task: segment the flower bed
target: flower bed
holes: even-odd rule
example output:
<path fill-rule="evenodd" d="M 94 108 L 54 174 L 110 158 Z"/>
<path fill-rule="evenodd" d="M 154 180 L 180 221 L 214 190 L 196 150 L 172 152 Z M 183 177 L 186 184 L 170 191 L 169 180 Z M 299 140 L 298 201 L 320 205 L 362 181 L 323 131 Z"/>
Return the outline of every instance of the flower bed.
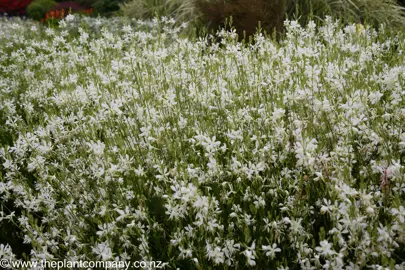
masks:
<path fill-rule="evenodd" d="M 25 259 L 74 260 L 162 261 L 167 269 L 245 269 L 249 267 L 260 269 L 346 269 L 371 268 L 404 269 L 405 249 L 405 177 L 403 164 L 405 156 L 405 99 L 404 35 L 388 33 L 382 27 L 378 32 L 364 25 L 342 26 L 328 18 L 321 27 L 311 23 L 304 30 L 294 21 L 286 21 L 287 36 L 279 43 L 257 34 L 252 44 L 239 43 L 234 32 L 220 31 L 214 39 L 222 43 L 211 42 L 208 38 L 193 40 L 180 38 L 171 20 L 155 21 L 149 32 L 128 26 L 91 33 L 80 27 L 78 36 L 65 31 L 76 19 L 71 16 L 57 29 L 36 30 L 32 24 L 1 21 L 0 51 L 0 196 L 3 207 L 0 211 L 0 227 L 9 222 L 21 230 L 20 238 L 31 250 Z M 0 247 L 0 258 L 15 259 L 18 249 L 9 242 Z"/>

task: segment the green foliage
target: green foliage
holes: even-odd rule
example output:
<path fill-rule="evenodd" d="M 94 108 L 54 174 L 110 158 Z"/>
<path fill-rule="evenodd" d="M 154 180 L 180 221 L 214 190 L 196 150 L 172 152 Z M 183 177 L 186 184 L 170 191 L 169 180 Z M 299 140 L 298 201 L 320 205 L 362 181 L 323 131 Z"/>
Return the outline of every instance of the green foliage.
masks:
<path fill-rule="evenodd" d="M 146 1 L 140 0 L 133 0 L 124 3 L 120 5 L 120 9 L 123 15 L 127 17 L 132 18 L 141 19 L 152 13 L 152 11 L 148 10 L 146 5 L 145 4 Z"/>
<path fill-rule="evenodd" d="M 119 11 L 120 7 L 119 5 L 125 0 L 96 0 L 92 5 L 92 6 L 94 10 L 94 14 L 99 14 L 105 16 L 110 16 L 115 14 Z"/>
<path fill-rule="evenodd" d="M 74 2 L 76 2 L 80 5 L 85 7 L 88 8 L 92 7 L 95 2 L 97 2 L 97 0 L 77 0 Z"/>
<path fill-rule="evenodd" d="M 56 5 L 56 2 L 51 0 L 34 0 L 27 8 L 27 12 L 28 16 L 35 20 L 41 20 L 44 16 L 52 7 Z"/>
<path fill-rule="evenodd" d="M 289 7 L 289 14 L 292 16 L 297 16 L 303 25 L 307 24 L 311 19 L 320 20 L 328 15 L 341 20 L 346 24 L 353 22 L 361 23 L 368 22 L 374 26 L 378 26 L 383 23 L 390 27 L 396 28 L 405 26 L 405 17 L 404 8 L 399 5 L 396 0 L 315 0 L 304 1 L 300 0 L 291 0 Z"/>
<path fill-rule="evenodd" d="M 178 22 L 185 22 L 196 21 L 199 17 L 199 11 L 197 8 L 195 0 L 132 0 L 124 3 L 120 5 L 121 10 L 123 15 L 131 18 L 144 19 L 148 19 L 152 18 L 156 16 L 164 16 L 173 17 Z"/>

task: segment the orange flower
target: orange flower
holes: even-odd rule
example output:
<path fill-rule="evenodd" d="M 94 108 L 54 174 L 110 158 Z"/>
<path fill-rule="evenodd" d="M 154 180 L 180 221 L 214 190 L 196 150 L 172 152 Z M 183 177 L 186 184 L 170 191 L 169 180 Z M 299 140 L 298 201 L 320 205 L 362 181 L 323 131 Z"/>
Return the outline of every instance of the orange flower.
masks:
<path fill-rule="evenodd" d="M 61 9 L 59 10 L 53 10 L 46 13 L 44 18 L 41 20 L 43 23 L 51 19 L 62 19 L 64 18 L 66 14 L 65 9 Z M 81 12 L 87 15 L 90 15 L 93 11 L 93 9 L 91 7 L 90 9 L 82 10 Z M 70 8 L 68 11 L 68 14 L 72 14 L 72 10 Z"/>

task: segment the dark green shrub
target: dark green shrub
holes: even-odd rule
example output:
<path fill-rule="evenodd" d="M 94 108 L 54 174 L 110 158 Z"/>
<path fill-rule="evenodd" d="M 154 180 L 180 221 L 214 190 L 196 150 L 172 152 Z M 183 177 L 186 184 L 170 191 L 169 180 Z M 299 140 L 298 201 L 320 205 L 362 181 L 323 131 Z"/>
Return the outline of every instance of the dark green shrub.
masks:
<path fill-rule="evenodd" d="M 97 0 L 76 0 L 77 3 L 86 8 L 91 8 Z"/>
<path fill-rule="evenodd" d="M 120 8 L 120 4 L 124 2 L 126 0 L 96 0 L 92 5 L 92 6 L 94 10 L 94 14 L 98 14 L 104 16 L 109 16 L 113 15 L 118 12 Z"/>
<path fill-rule="evenodd" d="M 35 20 L 41 20 L 50 9 L 56 5 L 56 2 L 51 0 L 34 0 L 27 8 L 27 12 L 28 16 Z"/>

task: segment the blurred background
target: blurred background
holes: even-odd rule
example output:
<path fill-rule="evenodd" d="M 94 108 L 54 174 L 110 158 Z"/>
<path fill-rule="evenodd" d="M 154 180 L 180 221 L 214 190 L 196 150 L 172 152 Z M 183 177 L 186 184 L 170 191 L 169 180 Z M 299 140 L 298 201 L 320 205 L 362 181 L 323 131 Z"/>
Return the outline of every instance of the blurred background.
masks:
<path fill-rule="evenodd" d="M 44 22 L 58 20 L 70 13 L 96 17 L 100 16 L 104 17 L 121 16 L 130 18 L 147 20 L 157 16 L 164 16 L 173 18 L 179 23 L 185 22 L 198 29 L 215 30 L 229 23 L 229 18 L 233 17 L 232 24 L 240 36 L 252 35 L 256 30 L 260 20 L 262 30 L 269 32 L 282 32 L 284 20 L 288 18 L 297 20 L 304 25 L 310 20 L 322 20 L 327 15 L 340 20 L 344 23 L 366 23 L 378 26 L 383 23 L 390 27 L 396 28 L 405 26 L 405 0 L 87 0 L 65 1 L 43 0 L 0 0 L 0 13 L 4 16 L 20 16 Z"/>

